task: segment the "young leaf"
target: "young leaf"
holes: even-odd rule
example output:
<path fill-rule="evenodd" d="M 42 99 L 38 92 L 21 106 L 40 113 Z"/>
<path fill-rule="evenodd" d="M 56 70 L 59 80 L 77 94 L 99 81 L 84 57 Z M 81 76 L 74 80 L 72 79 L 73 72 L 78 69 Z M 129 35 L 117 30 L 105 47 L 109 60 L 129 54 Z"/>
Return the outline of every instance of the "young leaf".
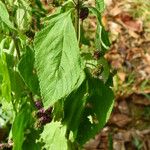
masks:
<path fill-rule="evenodd" d="M 61 126 L 60 122 L 51 122 L 51 123 L 46 125 L 44 128 L 43 133 L 42 131 L 41 138 L 39 139 L 45 143 L 44 148 L 47 150 L 67 150 L 67 139 L 65 137 L 66 128 Z"/>
<path fill-rule="evenodd" d="M 21 59 L 19 63 L 18 68 L 20 74 L 24 81 L 33 93 L 39 95 L 39 84 L 37 76 L 35 72 L 34 71 L 34 53 L 31 48 L 27 46 L 26 48 L 26 52 Z"/>
<path fill-rule="evenodd" d="M 104 11 L 105 7 L 105 5 L 104 0 L 96 0 L 96 7 L 99 11 L 100 13 Z"/>
<path fill-rule="evenodd" d="M 4 4 L 0 1 L 0 18 L 2 21 L 3 22 L 10 28 L 13 29 L 15 29 L 13 25 L 9 19 L 9 15 L 7 10 Z"/>
<path fill-rule="evenodd" d="M 83 144 L 92 137 L 93 137 L 100 131 L 107 121 L 110 115 L 113 105 L 113 94 L 112 90 L 108 87 L 105 86 L 103 82 L 98 79 L 89 77 L 88 81 L 89 87 L 89 96 L 87 100 L 87 104 L 83 113 L 81 121 L 79 126 L 77 135 L 76 139 L 81 145 Z"/>
<path fill-rule="evenodd" d="M 58 100 L 69 94 L 73 91 L 82 71 L 78 43 L 76 37 L 75 31 L 72 23 L 71 16 L 71 11 L 68 11 L 68 12 L 57 15 L 49 21 L 49 26 L 44 29 L 37 34 L 36 35 L 34 43 L 35 47 L 35 62 L 39 79 L 40 85 L 41 93 L 44 99 L 44 106 L 47 107 L 53 104 Z"/>

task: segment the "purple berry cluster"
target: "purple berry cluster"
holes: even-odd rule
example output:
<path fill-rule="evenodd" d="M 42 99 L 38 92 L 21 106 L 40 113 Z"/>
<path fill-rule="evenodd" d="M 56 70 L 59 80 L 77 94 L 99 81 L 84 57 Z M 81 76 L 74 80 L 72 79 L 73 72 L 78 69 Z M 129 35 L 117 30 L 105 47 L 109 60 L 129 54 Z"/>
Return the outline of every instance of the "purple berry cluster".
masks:
<path fill-rule="evenodd" d="M 51 113 L 52 111 L 52 107 L 49 107 L 49 108 L 45 110 L 43 107 L 43 105 L 41 101 L 40 100 L 36 100 L 38 101 L 35 101 L 35 106 L 38 110 L 36 114 L 37 118 L 39 119 L 38 122 L 38 126 L 41 126 L 51 122 L 52 121 L 52 117 Z"/>
<path fill-rule="evenodd" d="M 100 57 L 100 51 L 96 50 L 96 52 L 95 50 L 93 56 L 94 58 L 94 59 L 98 60 Z"/>
<path fill-rule="evenodd" d="M 80 10 L 80 19 L 83 20 L 88 17 L 89 13 L 89 9 L 86 7 L 82 7 Z"/>

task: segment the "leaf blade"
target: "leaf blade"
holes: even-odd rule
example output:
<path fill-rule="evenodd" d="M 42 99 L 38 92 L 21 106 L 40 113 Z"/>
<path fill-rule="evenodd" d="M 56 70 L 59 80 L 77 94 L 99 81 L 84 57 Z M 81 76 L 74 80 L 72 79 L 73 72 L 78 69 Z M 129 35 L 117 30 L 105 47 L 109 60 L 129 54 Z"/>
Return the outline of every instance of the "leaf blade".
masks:
<path fill-rule="evenodd" d="M 0 18 L 9 28 L 14 29 L 15 29 L 12 23 L 9 19 L 9 15 L 7 10 L 4 4 L 0 1 Z"/>
<path fill-rule="evenodd" d="M 114 98 L 112 90 L 109 87 L 105 86 L 103 82 L 98 79 L 89 77 L 91 78 L 88 79 L 89 85 L 89 96 L 87 100 L 87 105 L 84 110 L 82 117 L 81 121 L 80 119 L 80 124 L 78 130 L 78 131 L 76 139 L 81 145 L 83 144 L 92 137 L 94 137 L 103 127 L 106 123 L 110 115 L 111 111 L 113 107 L 114 100 L 112 99 Z M 94 86 L 94 90 L 93 88 Z M 108 94 L 105 94 L 106 93 Z"/>
<path fill-rule="evenodd" d="M 0 73 L 2 77 L 2 85 L 1 83 L 0 88 L 2 93 L 2 97 L 5 98 L 9 103 L 11 99 L 11 86 L 10 77 L 8 69 L 8 67 L 6 59 L 6 55 L 2 50 L 0 57 Z"/>
<path fill-rule="evenodd" d="M 23 105 L 22 106 L 20 110 L 17 114 L 13 123 L 12 130 L 12 135 L 14 143 L 13 150 L 21 150 L 22 148 L 23 143 L 25 139 L 24 140 L 25 135 L 24 134 L 27 127 L 31 119 L 31 109 L 29 109 L 29 105 L 25 104 Z"/>
<path fill-rule="evenodd" d="M 26 48 L 26 52 L 22 57 L 18 65 L 18 69 L 20 74 L 22 78 L 26 84 L 34 94 L 40 95 L 39 92 L 40 94 L 39 89 L 39 84 L 38 80 L 37 75 L 34 71 L 34 53 L 31 48 L 27 46 Z"/>
<path fill-rule="evenodd" d="M 81 62 L 80 58 L 79 49 L 78 45 L 74 28 L 72 23 L 71 16 L 71 11 L 68 11 L 68 12 L 58 15 L 50 20 L 49 25 L 49 26 L 44 29 L 36 35 L 34 44 L 35 46 L 35 63 L 37 70 L 38 75 L 40 84 L 41 93 L 44 98 L 44 106 L 46 107 L 53 104 L 58 100 L 66 96 L 72 92 L 82 72 Z"/>
<path fill-rule="evenodd" d="M 96 7 L 99 11 L 100 13 L 104 11 L 105 7 L 105 5 L 104 0 L 96 0 Z"/>
<path fill-rule="evenodd" d="M 52 123 L 48 124 L 44 127 L 43 133 L 42 131 L 41 137 L 40 139 L 45 143 L 44 148 L 51 150 L 67 150 L 68 145 L 67 144 L 67 139 L 65 137 L 66 128 L 61 126 L 60 122 L 50 122 Z"/>

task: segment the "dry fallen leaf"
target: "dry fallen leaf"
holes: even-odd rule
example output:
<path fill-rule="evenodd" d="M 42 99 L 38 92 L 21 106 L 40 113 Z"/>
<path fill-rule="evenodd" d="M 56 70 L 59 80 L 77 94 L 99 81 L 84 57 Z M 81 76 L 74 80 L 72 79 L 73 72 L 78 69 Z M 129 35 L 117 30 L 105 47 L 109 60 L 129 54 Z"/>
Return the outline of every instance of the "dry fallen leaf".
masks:
<path fill-rule="evenodd" d="M 122 9 L 120 8 L 119 7 L 118 5 L 116 6 L 112 9 L 110 11 L 110 15 L 114 17 L 118 15 L 122 12 Z"/>
<path fill-rule="evenodd" d="M 143 30 L 143 22 L 140 20 L 134 20 L 132 16 L 127 12 L 121 12 L 117 17 L 117 21 L 123 25 L 123 26 L 129 30 L 134 31 L 138 33 L 142 32 Z"/>
<path fill-rule="evenodd" d="M 126 73 L 122 72 L 118 72 L 117 74 L 122 83 L 124 82 L 126 77 Z"/>
<path fill-rule="evenodd" d="M 148 99 L 143 95 L 141 95 L 133 94 L 132 98 L 132 102 L 135 104 L 143 105 L 148 106 L 150 106 L 150 100 Z"/>
<path fill-rule="evenodd" d="M 129 109 L 126 101 L 124 100 L 123 100 L 119 102 L 118 107 L 119 111 L 124 114 L 129 115 Z"/>
<path fill-rule="evenodd" d="M 120 131 L 115 134 L 114 135 L 114 139 L 116 140 L 120 140 L 121 142 L 121 140 L 125 142 L 129 142 L 131 139 L 131 132 L 130 131 L 122 130 L 118 130 Z"/>
<path fill-rule="evenodd" d="M 119 127 L 123 127 L 130 123 L 132 120 L 131 118 L 126 115 L 122 114 L 116 114 L 112 115 L 112 118 L 110 119 L 110 123 L 113 124 L 117 125 Z"/>

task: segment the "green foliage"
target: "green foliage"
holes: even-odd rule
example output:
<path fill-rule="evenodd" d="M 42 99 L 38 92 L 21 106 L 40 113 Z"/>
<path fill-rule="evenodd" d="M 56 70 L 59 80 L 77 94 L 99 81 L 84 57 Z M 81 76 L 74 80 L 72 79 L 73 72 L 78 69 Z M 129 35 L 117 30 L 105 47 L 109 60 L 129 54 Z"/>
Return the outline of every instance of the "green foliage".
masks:
<path fill-rule="evenodd" d="M 104 11 L 105 7 L 105 5 L 104 0 L 96 0 L 96 7 L 100 13 Z"/>
<path fill-rule="evenodd" d="M 83 114 L 81 117 L 81 121 L 78 129 L 77 138 L 76 136 L 77 141 L 81 144 L 83 144 L 97 133 L 104 126 L 108 119 L 110 115 L 113 105 L 113 98 L 114 98 L 112 90 L 106 86 L 105 86 L 103 82 L 98 79 L 92 78 L 94 77 L 89 77 L 87 80 L 89 88 L 88 93 L 89 97 L 88 95 L 86 102 L 86 106 L 84 110 Z"/>
<path fill-rule="evenodd" d="M 45 142 L 45 144 L 44 148 L 48 150 L 57 150 L 55 149 L 61 150 L 65 150 L 69 149 L 67 147 L 67 139 L 65 137 L 66 128 L 64 126 L 63 128 L 60 122 L 51 122 L 51 123 L 45 126 L 43 131 L 41 135 L 41 140 Z"/>
<path fill-rule="evenodd" d="M 22 145 L 24 141 L 24 135 L 26 131 L 26 129 L 31 120 L 31 110 L 27 104 L 23 104 L 25 105 L 22 105 L 18 113 L 17 114 L 13 123 L 12 130 L 12 135 L 14 143 L 13 150 L 20 150 L 22 149 Z"/>
<path fill-rule="evenodd" d="M 102 57 L 98 60 L 98 64 L 102 65 L 103 66 L 103 70 L 101 74 L 102 78 L 104 82 L 108 81 L 108 80 L 110 73 L 110 68 L 106 59 Z"/>
<path fill-rule="evenodd" d="M 41 150 L 44 145 L 43 142 L 37 142 L 37 139 L 41 138 L 40 137 L 40 131 L 38 130 L 33 129 L 35 128 L 30 128 L 30 132 L 26 135 L 26 138 L 22 146 L 22 149 L 25 150 Z"/>
<path fill-rule="evenodd" d="M 90 7 L 91 12 L 97 17 L 97 24 L 96 37 L 95 42 L 97 49 L 105 53 L 108 49 L 110 45 L 109 37 L 108 36 L 108 32 L 106 32 L 104 27 L 101 21 L 101 15 L 98 10 L 99 9 L 97 9 L 94 7 Z"/>
<path fill-rule="evenodd" d="M 18 65 L 18 69 L 20 74 L 24 81 L 33 93 L 39 95 L 39 85 L 37 76 L 35 72 L 34 65 L 34 54 L 33 50 L 29 47 L 27 45 L 26 50 L 25 54 L 22 57 Z"/>
<path fill-rule="evenodd" d="M 74 131 L 75 133 L 77 128 L 78 128 L 80 121 L 82 112 L 86 102 L 87 96 L 88 98 L 88 93 L 86 93 L 87 89 L 85 80 L 80 87 L 76 90 L 71 93 L 66 99 L 64 105 L 64 123 L 67 124 L 68 129 Z"/>
<path fill-rule="evenodd" d="M 2 98 L 3 98 L 8 101 L 12 100 L 11 99 L 11 86 L 10 79 L 8 71 L 8 68 L 6 60 L 6 55 L 5 53 L 1 51 L 0 58 L 0 73 L 2 80 L 1 78 L 1 83 L 0 88 L 1 92 L 2 96 L 1 94 Z"/>
<path fill-rule="evenodd" d="M 6 24 L 9 28 L 14 29 L 14 27 L 11 21 L 10 21 L 8 12 L 4 4 L 0 1 L 0 18 L 2 21 L 2 22 Z"/>
<path fill-rule="evenodd" d="M 36 34 L 35 41 L 35 61 L 38 74 L 39 78 L 41 93 L 44 99 L 44 106 L 46 107 L 55 103 L 55 102 L 71 93 L 73 91 L 82 71 L 81 65 L 81 61 L 79 55 L 79 50 L 76 37 L 71 18 L 71 11 L 67 11 L 69 12 L 63 13 L 53 18 L 49 21 L 49 25 L 44 29 L 43 30 Z"/>
<path fill-rule="evenodd" d="M 104 9 L 104 0 L 96 0 L 96 7 L 88 7 L 82 0 L 80 5 L 73 2 L 75 1 L 67 1 L 55 2 L 52 4 L 44 4 L 37 0 L 33 1 L 25 0 L 18 0 L 14 1 L 10 0 L 4 1 L 0 1 L 0 90 L 0 104 L 2 104 L 2 109 L 10 108 L 11 113 L 9 122 L 11 126 L 9 138 L 13 143 L 13 150 L 40 150 L 44 149 L 49 150 L 76 150 L 82 147 L 85 142 L 96 135 L 103 127 L 106 123 L 110 115 L 113 105 L 113 93 L 110 86 L 112 86 L 112 74 L 108 63 L 104 56 L 110 45 L 108 35 L 101 21 L 101 13 Z M 91 41 L 85 35 L 84 26 L 80 25 L 88 16 L 89 9 L 97 18 L 97 27 L 95 41 L 95 51 L 91 53 L 87 48 L 86 53 L 82 48 L 83 45 L 90 46 Z M 92 55 L 96 50 L 100 55 L 96 57 Z M 51 14 L 51 8 L 56 11 Z M 79 17 L 82 8 L 82 18 Z"/>
<path fill-rule="evenodd" d="M 64 121 L 67 125 L 68 129 L 73 131 L 74 133 L 75 138 L 77 139 L 78 143 L 83 144 L 97 133 L 104 126 L 108 119 L 113 106 L 113 98 L 114 98 L 112 90 L 106 86 L 105 86 L 103 82 L 98 79 L 91 77 L 90 78 L 87 74 L 87 80 L 82 84 L 78 90 L 74 92 L 66 99 L 65 104 L 65 108 Z M 107 94 L 104 93 L 106 92 Z"/>

